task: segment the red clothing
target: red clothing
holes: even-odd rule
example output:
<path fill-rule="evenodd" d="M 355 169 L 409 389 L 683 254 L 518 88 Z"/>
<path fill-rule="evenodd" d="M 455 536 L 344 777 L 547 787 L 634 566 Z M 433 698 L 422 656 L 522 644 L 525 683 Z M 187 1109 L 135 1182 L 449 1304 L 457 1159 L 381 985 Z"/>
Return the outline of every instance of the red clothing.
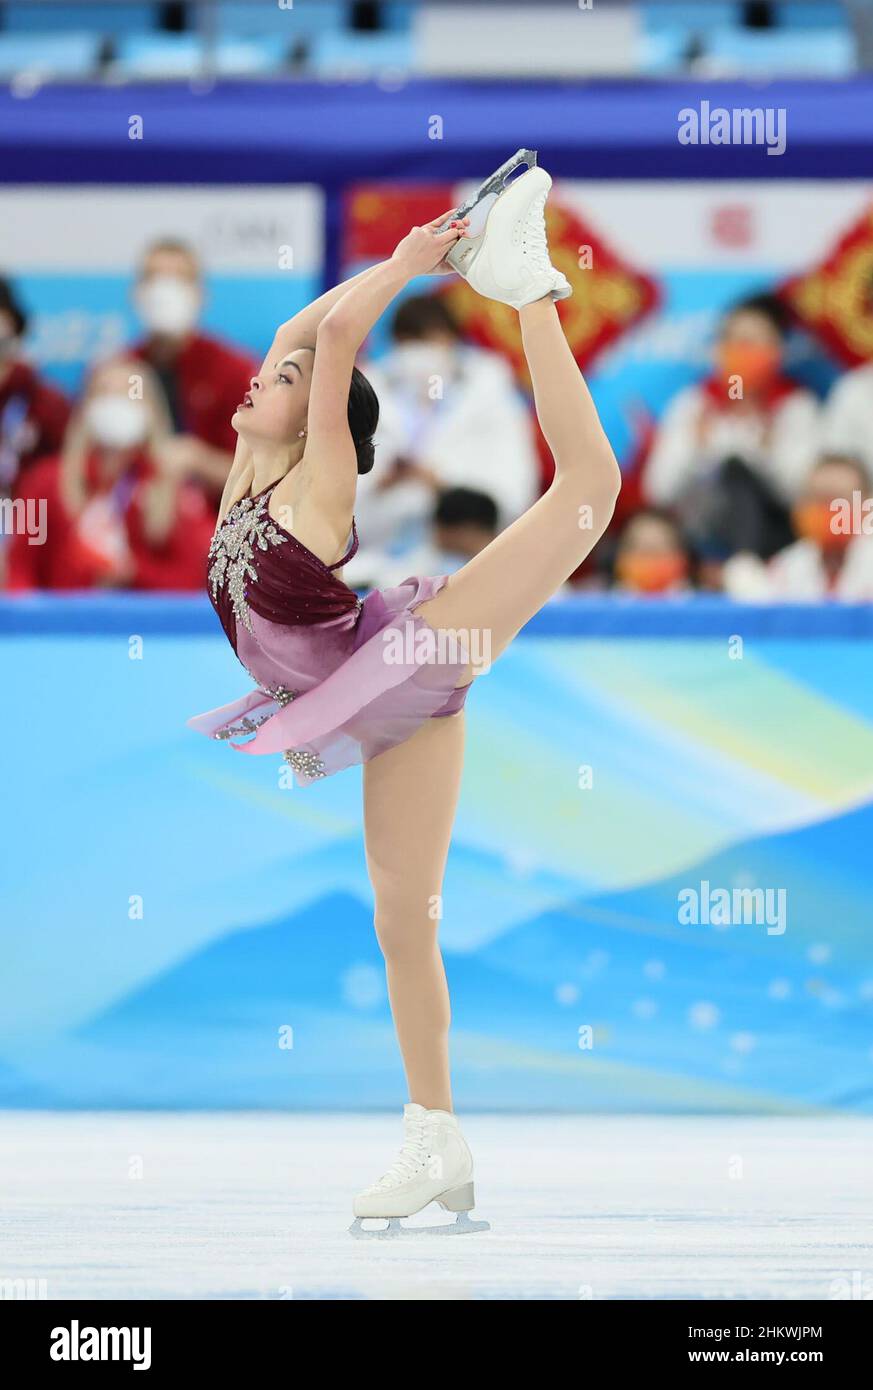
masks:
<path fill-rule="evenodd" d="M 16 361 L 0 384 L 0 482 L 12 489 L 20 469 L 27 467 L 36 459 L 60 451 L 71 411 L 70 403 L 61 392 L 41 379 L 29 364 Z"/>
<path fill-rule="evenodd" d="M 249 386 L 251 378 L 259 369 L 259 365 L 246 354 L 211 336 L 195 332 L 185 343 L 172 365 L 172 372 L 175 377 L 181 432 L 193 435 L 209 445 L 233 453 L 236 443 L 236 434 L 231 425 L 231 418 Z M 158 369 L 159 363 L 152 357 L 149 341 L 143 341 L 133 348 L 133 354 Z"/>
<path fill-rule="evenodd" d="M 798 382 L 783 374 L 778 374 L 769 383 L 754 399 L 761 412 L 769 413 L 800 389 Z M 729 410 L 735 403 L 729 396 L 725 381 L 715 372 L 700 383 L 701 390 L 706 394 L 710 407 L 719 410 Z"/>
<path fill-rule="evenodd" d="M 105 557 L 86 542 L 65 504 L 60 487 L 60 459 L 50 458 L 33 465 L 24 476 L 16 494 L 26 505 L 22 515 L 30 536 L 19 527 L 9 541 L 7 556 L 7 586 L 10 590 L 51 589 L 69 590 L 95 588 L 111 581 L 112 568 Z M 111 487 L 94 486 L 91 498 L 112 499 L 117 507 L 133 571 L 124 587 L 141 590 L 196 590 L 204 585 L 206 558 L 213 527 L 213 517 L 199 490 L 185 484 L 179 488 L 175 521 L 165 540 L 157 546 L 145 536 L 141 504 L 143 487 L 154 474 L 148 457 L 140 454 L 126 474 Z M 44 541 L 40 544 L 29 543 L 37 528 Z M 89 470 L 94 482 L 94 467 Z"/>

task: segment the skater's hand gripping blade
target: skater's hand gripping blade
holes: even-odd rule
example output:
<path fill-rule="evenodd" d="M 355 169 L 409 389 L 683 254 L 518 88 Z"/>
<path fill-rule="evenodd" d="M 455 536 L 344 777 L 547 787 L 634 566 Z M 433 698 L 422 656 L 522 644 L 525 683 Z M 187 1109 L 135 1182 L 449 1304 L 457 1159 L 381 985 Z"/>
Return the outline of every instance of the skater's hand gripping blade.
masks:
<path fill-rule="evenodd" d="M 448 1235 L 481 1232 L 490 1230 L 490 1222 L 471 1219 L 467 1212 L 457 1214 L 456 1221 L 433 1225 L 411 1226 L 403 1225 L 401 1217 L 381 1218 L 356 1218 L 349 1228 L 349 1233 L 356 1239 L 390 1239 L 399 1237 Z M 362 1225 L 364 1221 L 386 1221 L 387 1225 L 375 1227 Z"/>
<path fill-rule="evenodd" d="M 522 148 L 489 176 L 483 182 L 472 196 L 465 201 L 439 228 L 441 232 L 447 230 L 453 220 L 469 216 L 483 200 L 492 195 L 499 195 L 503 190 L 511 174 L 523 164 L 532 169 L 537 163 L 537 151 Z"/>

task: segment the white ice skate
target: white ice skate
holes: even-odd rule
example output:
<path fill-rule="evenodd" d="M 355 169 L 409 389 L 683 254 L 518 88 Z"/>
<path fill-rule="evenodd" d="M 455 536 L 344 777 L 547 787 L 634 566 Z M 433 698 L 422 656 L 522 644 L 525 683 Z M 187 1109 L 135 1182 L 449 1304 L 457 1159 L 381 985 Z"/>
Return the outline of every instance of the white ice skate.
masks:
<path fill-rule="evenodd" d="M 573 291 L 565 276 L 551 265 L 545 228 L 544 209 L 552 181 L 547 172 L 536 165 L 536 151 L 521 150 L 482 185 L 477 192 L 454 216 L 470 216 L 469 234 L 460 239 L 445 258 L 479 293 L 518 308 L 548 295 L 554 300 L 567 298 Z M 507 183 L 508 174 L 524 162 L 529 166 L 525 173 Z"/>
<path fill-rule="evenodd" d="M 411 1103 L 404 1106 L 404 1142 L 397 1159 L 379 1181 L 355 1197 L 353 1207 L 355 1219 L 349 1230 L 357 1238 L 380 1238 L 399 1235 L 450 1234 L 489 1230 L 489 1222 L 470 1220 L 469 1213 L 474 1205 L 473 1162 L 455 1115 L 445 1111 L 433 1110 Z M 457 1214 L 456 1221 L 439 1225 L 409 1227 L 401 1225 L 401 1218 L 414 1215 L 435 1200 L 446 1210 Z M 369 1219 L 387 1221 L 387 1226 L 366 1229 L 361 1222 Z"/>

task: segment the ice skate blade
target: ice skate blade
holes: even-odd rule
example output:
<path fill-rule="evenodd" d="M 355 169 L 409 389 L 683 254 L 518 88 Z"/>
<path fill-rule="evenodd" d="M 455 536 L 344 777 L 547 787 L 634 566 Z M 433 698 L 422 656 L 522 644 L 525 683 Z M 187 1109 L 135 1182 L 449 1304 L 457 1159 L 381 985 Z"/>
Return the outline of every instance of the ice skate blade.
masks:
<path fill-rule="evenodd" d="M 524 163 L 529 168 L 536 167 L 537 151 L 526 149 L 519 149 L 515 154 L 487 178 L 483 182 L 472 196 L 451 214 L 450 218 L 443 223 L 438 230 L 442 232 L 448 229 L 452 221 L 466 217 L 489 195 L 502 193 L 511 174 Z"/>
<path fill-rule="evenodd" d="M 480 1232 L 490 1230 L 490 1222 L 471 1219 L 468 1212 L 458 1213 L 455 1221 L 431 1226 L 403 1226 L 401 1217 L 375 1218 L 356 1218 L 349 1228 L 349 1232 L 355 1239 L 395 1239 L 400 1237 L 449 1235 Z M 363 1221 L 387 1221 L 387 1226 L 374 1229 L 363 1227 Z"/>

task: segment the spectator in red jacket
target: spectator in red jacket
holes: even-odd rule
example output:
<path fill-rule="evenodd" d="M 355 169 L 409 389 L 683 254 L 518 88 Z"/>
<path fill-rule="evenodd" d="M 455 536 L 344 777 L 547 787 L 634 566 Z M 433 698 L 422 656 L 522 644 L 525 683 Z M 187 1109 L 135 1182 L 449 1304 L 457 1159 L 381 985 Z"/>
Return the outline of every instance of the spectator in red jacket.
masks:
<path fill-rule="evenodd" d="M 786 373 L 787 314 L 782 304 L 766 293 L 736 303 L 724 316 L 715 348 L 714 370 L 704 381 L 680 391 L 664 412 L 641 480 L 647 502 L 674 510 L 701 556 L 706 586 L 717 585 L 723 562 L 737 551 L 751 551 L 766 559 L 791 539 L 790 510 L 800 494 L 817 452 L 819 407 L 813 395 Z"/>
<path fill-rule="evenodd" d="M 8 549 L 7 585 L 11 590 L 109 587 L 143 589 L 194 589 L 202 587 L 214 517 L 200 489 L 184 480 L 171 435 L 170 423 L 157 382 L 142 361 L 117 359 L 94 370 L 82 401 L 72 417 L 60 457 L 40 460 L 25 472 L 12 505 L 13 533 Z"/>
<path fill-rule="evenodd" d="M 24 359 L 21 352 L 21 342 L 27 327 L 26 315 L 9 281 L 0 276 L 0 494 L 6 494 L 14 488 L 19 472 L 40 457 L 59 450 L 70 415 L 70 404 L 62 393 L 45 382 Z"/>
<path fill-rule="evenodd" d="M 736 554 L 725 567 L 724 576 L 726 592 L 740 601 L 813 602 L 836 600 L 860 603 L 873 602 L 873 504 L 870 481 L 861 458 L 846 455 L 824 454 L 813 468 L 791 516 L 797 539 L 764 564 L 755 555 Z"/>
<path fill-rule="evenodd" d="M 203 488 L 207 496 L 217 505 L 233 458 L 237 438 L 229 422 L 259 365 L 247 355 L 220 340 L 197 330 L 204 297 L 201 266 L 195 253 L 185 242 L 167 238 L 153 243 L 144 253 L 134 292 L 135 307 L 147 334 L 132 350 L 150 364 L 161 383 L 176 436 L 173 445 L 177 467 Z"/>

